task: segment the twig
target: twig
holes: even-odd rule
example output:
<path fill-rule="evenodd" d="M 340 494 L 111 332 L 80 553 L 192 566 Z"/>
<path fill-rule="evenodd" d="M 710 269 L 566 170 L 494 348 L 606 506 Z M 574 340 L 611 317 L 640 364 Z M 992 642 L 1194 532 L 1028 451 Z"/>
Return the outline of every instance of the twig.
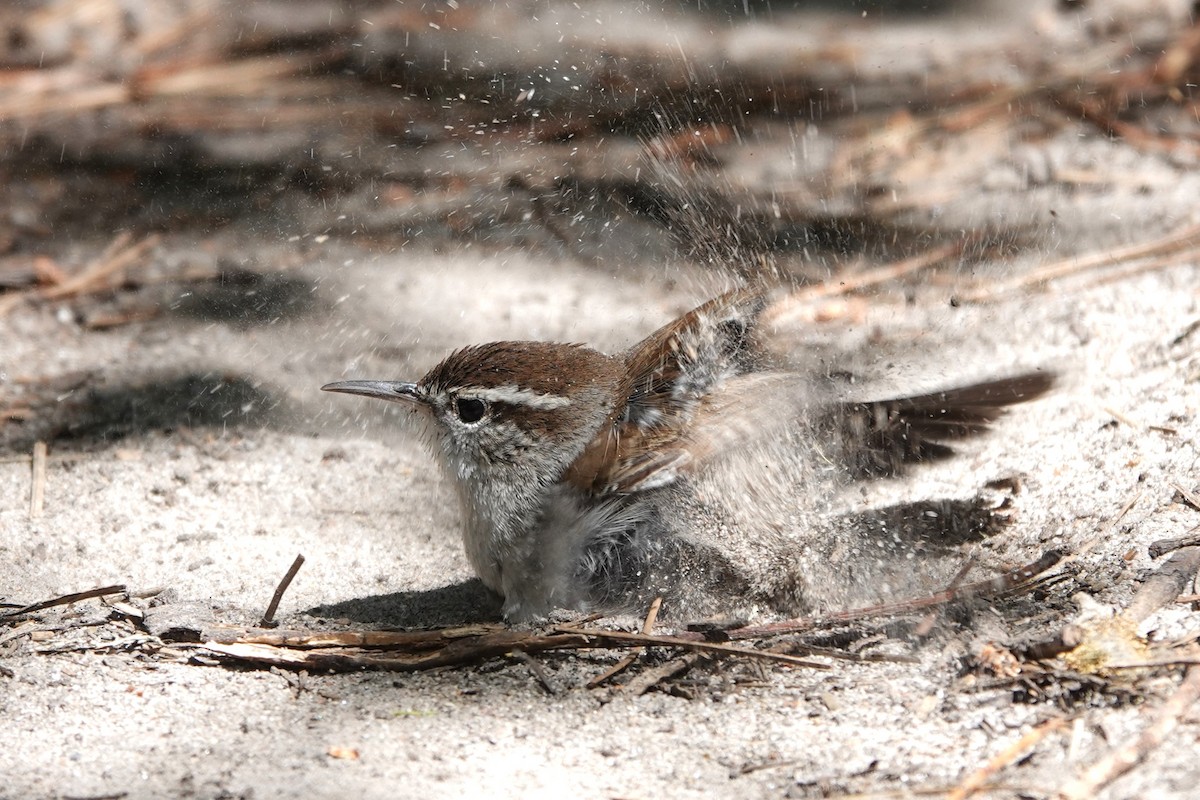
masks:
<path fill-rule="evenodd" d="M 984 788 L 994 775 L 1017 759 L 1024 753 L 1035 746 L 1047 735 L 1064 727 L 1065 721 L 1059 717 L 1045 721 L 1031 730 L 989 760 L 965 779 L 960 785 L 946 795 L 946 800 L 964 800 Z"/>
<path fill-rule="evenodd" d="M 0 615 L 0 618 L 9 618 L 43 610 L 49 608 L 113 594 L 121 594 L 126 592 L 126 585 L 110 585 L 75 593 L 64 595 L 51 599 L 34 603 Z"/>
<path fill-rule="evenodd" d="M 526 652 L 519 650 L 513 650 L 512 656 L 523 663 L 528 667 L 540 684 L 548 694 L 555 696 L 561 694 L 561 689 L 551 681 L 541 664 L 534 658 Z"/>
<path fill-rule="evenodd" d="M 822 670 L 831 669 L 828 665 L 785 654 L 721 643 L 707 641 L 697 638 L 634 633 L 625 631 L 593 629 L 574 629 L 573 633 L 585 636 L 593 639 L 602 646 L 665 646 L 697 651 L 733 655 L 740 655 L 785 663 L 790 665 Z"/>
<path fill-rule="evenodd" d="M 1189 324 L 1176 336 L 1170 342 L 1170 347 L 1177 347 L 1198 331 L 1200 331 L 1200 318 Z"/>
<path fill-rule="evenodd" d="M 994 299 L 1008 293 L 1064 277 L 1107 266 L 1115 266 L 1137 259 L 1166 254 L 1197 245 L 1200 238 L 1200 225 L 1192 225 L 1156 240 L 1107 251 L 1066 258 L 1006 281 L 998 281 L 987 284 L 980 284 L 959 294 L 960 299 L 970 302 L 981 302 Z"/>
<path fill-rule="evenodd" d="M 336 647 L 431 649 L 455 640 L 492 635 L 509 630 L 505 626 L 498 624 L 479 624 L 465 626 L 427 630 L 405 631 L 305 631 L 285 630 L 248 632 L 243 629 L 228 628 L 212 630 L 210 634 L 215 642 L 222 644 L 242 643 L 267 645 L 292 649 L 310 649 Z"/>
<path fill-rule="evenodd" d="M 1135 422 L 1127 416 L 1121 413 L 1109 406 L 1105 406 L 1101 409 L 1107 414 L 1126 426 L 1135 430 L 1141 429 L 1141 425 Z"/>
<path fill-rule="evenodd" d="M 118 235 L 99 257 L 91 262 L 79 272 L 62 282 L 40 290 L 30 290 L 0 299 L 0 317 L 2 317 L 19 303 L 30 296 L 38 296 L 45 300 L 57 300 L 100 290 L 109 278 L 140 260 L 160 242 L 159 235 L 151 235 L 130 246 L 131 235 L 126 232 Z"/>
<path fill-rule="evenodd" d="M 1129 631 L 1151 614 L 1177 599 L 1185 587 L 1195 576 L 1200 565 L 1200 547 L 1186 547 L 1179 550 L 1146 581 L 1119 616 Z M 1104 655 L 1112 649 L 1103 638 L 1098 640 L 1091 637 L 1088 630 L 1074 624 L 1067 624 L 1047 638 L 1022 646 L 1021 651 L 1027 658 L 1042 659 L 1052 658 L 1068 651 L 1074 651 L 1090 640 L 1097 651 L 1091 658 L 1105 658 L 1104 668 L 1110 668 Z"/>
<path fill-rule="evenodd" d="M 38 631 L 46 630 L 53 626 L 45 626 L 30 622 L 0 635 L 0 647 L 11 641 L 30 635 Z"/>
<path fill-rule="evenodd" d="M 65 282 L 49 288 L 42 292 L 42 298 L 49 300 L 61 299 L 95 290 L 96 285 L 104 281 L 139 260 L 161 240 L 158 235 L 151 235 L 134 244 L 130 245 L 131 236 L 127 233 L 121 233 L 102 257 L 94 261 L 78 274 Z"/>
<path fill-rule="evenodd" d="M 162 308 L 158 306 L 148 306 L 143 308 L 137 308 L 110 314 L 99 314 L 87 317 L 83 322 L 84 327 L 90 330 L 104 330 L 139 322 L 149 321 L 158 317 L 163 313 Z"/>
<path fill-rule="evenodd" d="M 928 268 L 961 254 L 964 248 L 963 241 L 942 246 L 931 251 L 856 275 L 846 277 L 792 292 L 766 312 L 764 316 L 773 325 L 785 325 L 793 319 L 808 302 L 846 295 L 889 281 L 895 280 L 922 269 Z"/>
<path fill-rule="evenodd" d="M 730 630 L 726 633 L 731 640 L 749 639 L 803 632 L 826 624 L 850 622 L 872 617 L 893 615 L 918 611 L 973 597 L 983 597 L 1014 590 L 1065 560 L 1062 551 L 1050 549 L 1035 561 L 993 578 L 942 591 L 923 598 L 832 613 L 820 618 L 802 618 Z"/>
<path fill-rule="evenodd" d="M 32 470 L 32 475 L 30 499 L 30 517 L 35 519 L 42 516 L 47 472 L 47 444 L 42 441 L 36 441 L 33 447 L 31 460 Z"/>
<path fill-rule="evenodd" d="M 1200 664 L 1200 655 L 1194 656 L 1185 656 L 1154 658 L 1136 661 L 1124 662 L 1113 662 L 1105 664 L 1105 670 L 1145 670 L 1149 668 L 1179 666 L 1190 666 Z"/>
<path fill-rule="evenodd" d="M 1140 622 L 1159 609 L 1173 602 L 1195 577 L 1200 566 L 1200 547 L 1186 547 L 1176 551 L 1144 584 L 1136 594 L 1122 615 L 1136 622 Z"/>
<path fill-rule="evenodd" d="M 1111 752 L 1061 788 L 1055 796 L 1060 800 L 1082 800 L 1095 797 L 1101 788 L 1133 768 L 1161 745 L 1177 726 L 1181 717 L 1200 696 L 1200 669 L 1191 666 L 1180 686 L 1171 698 L 1163 704 L 1156 719 L 1146 727 L 1135 741 Z"/>
<path fill-rule="evenodd" d="M 914 656 L 898 654 L 850 652 L 832 647 L 825 647 L 802 642 L 793 642 L 789 641 L 769 648 L 772 652 L 786 652 L 796 655 L 816 656 L 855 663 L 882 663 L 915 664 L 920 663 L 920 659 Z M 885 636 L 880 640 L 886 640 Z"/>
<path fill-rule="evenodd" d="M 699 653 L 688 653 L 642 672 L 629 681 L 624 688 L 627 693 L 637 696 L 641 696 L 664 681 L 675 677 L 687 671 L 699 661 L 704 656 Z"/>
<path fill-rule="evenodd" d="M 637 659 L 637 653 L 629 653 L 608 670 L 588 682 L 587 687 L 594 688 L 602 684 L 626 669 Z M 641 627 L 642 634 L 649 634 L 652 630 L 662 603 L 662 597 L 658 596 L 651 604 Z"/>
<path fill-rule="evenodd" d="M 559 627 L 563 629 L 570 629 L 584 626 L 591 623 L 604 618 L 604 614 L 592 612 L 578 619 L 562 623 Z"/>
<path fill-rule="evenodd" d="M 1104 525 L 1090 540 L 1063 559 L 1063 565 L 1076 561 L 1096 547 L 1099 543 L 1107 538 L 1107 534 L 1112 531 L 1142 498 L 1143 492 L 1139 491 L 1120 508 L 1115 516 Z"/>
<path fill-rule="evenodd" d="M 1143 273 L 1164 269 L 1168 267 L 1195 263 L 1196 253 L 1194 248 L 1161 256 L 1144 261 L 1132 263 L 1122 268 L 1112 270 L 1101 276 L 1097 276 L 1092 285 L 1099 286 L 1115 282 L 1124 281 Z"/>
<path fill-rule="evenodd" d="M 239 640 L 215 640 L 201 645 L 203 649 L 240 660 L 293 668 L 343 671 L 363 668 L 403 671 L 419 670 L 472 663 L 521 651 L 529 653 L 568 649 L 621 648 L 656 646 L 751 657 L 815 669 L 830 669 L 827 665 L 784 654 L 688 638 L 595 629 L 557 628 L 548 633 L 512 630 L 499 626 L 476 626 L 436 631 L 344 633 L 302 636 L 299 645 L 290 644 L 298 637 L 293 633 L 258 635 Z M 347 652 L 344 645 L 357 639 L 371 647 L 385 648 L 377 652 Z M 272 638 L 290 643 L 284 647 L 261 643 Z M 327 649 L 330 642 L 343 646 L 337 650 Z"/>
<path fill-rule="evenodd" d="M 857 275 L 849 276 L 808 289 L 797 292 L 792 296 L 801 301 L 844 295 L 894 280 L 935 265 L 961 254 L 964 248 L 964 241 L 958 241 Z"/>
<path fill-rule="evenodd" d="M 912 631 L 917 638 L 923 638 L 931 632 L 940 614 L 940 608 L 933 608 Z M 974 557 L 968 557 L 947 585 L 947 591 L 953 591 L 958 590 L 974 565 L 975 561 Z"/>
<path fill-rule="evenodd" d="M 1181 485 L 1176 483 L 1169 484 L 1175 489 L 1188 505 L 1195 510 L 1200 511 L 1200 495 L 1186 489 Z"/>
<path fill-rule="evenodd" d="M 342 671 L 373 669 L 396 671 L 414 671 L 472 663 L 509 654 L 517 649 L 527 653 L 588 646 L 586 638 L 569 634 L 542 636 L 508 630 L 498 630 L 482 635 L 453 639 L 439 647 L 424 647 L 402 652 L 387 651 L 383 654 L 320 650 L 302 651 L 245 641 L 204 643 L 203 649 L 244 662 L 259 663 L 295 669 Z"/>
<path fill-rule="evenodd" d="M 274 617 L 283 596 L 305 561 L 303 554 L 298 554 L 278 585 L 265 613 L 259 622 L 260 627 L 269 628 L 276 627 L 278 623 L 274 621 Z"/>
<path fill-rule="evenodd" d="M 1200 546 L 1200 533 L 1196 533 L 1200 528 L 1200 524 L 1190 530 L 1187 535 L 1181 537 L 1169 538 L 1154 541 L 1148 547 L 1148 553 L 1150 557 L 1156 559 L 1167 553 L 1187 547 Z"/>

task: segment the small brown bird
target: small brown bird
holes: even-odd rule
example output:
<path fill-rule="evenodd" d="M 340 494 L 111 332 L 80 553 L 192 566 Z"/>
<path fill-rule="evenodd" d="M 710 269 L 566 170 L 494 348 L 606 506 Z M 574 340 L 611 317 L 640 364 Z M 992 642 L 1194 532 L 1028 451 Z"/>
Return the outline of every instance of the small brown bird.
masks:
<path fill-rule="evenodd" d="M 328 384 L 322 389 L 403 403 L 415 411 L 432 449 L 458 489 L 465 517 L 464 546 L 470 563 L 485 585 L 502 596 L 507 619 L 536 619 L 557 608 L 610 612 L 641 610 L 656 596 L 664 597 L 663 611 L 681 617 L 761 610 L 796 613 L 839 599 L 837 587 L 848 580 L 826 563 L 839 527 L 831 522 L 831 489 L 855 478 L 896 474 L 905 464 L 948 456 L 948 441 L 984 430 L 1007 406 L 1037 397 L 1051 387 L 1053 376 L 1041 371 L 914 397 L 868 402 L 847 400 L 830 377 L 805 374 L 779 365 L 762 342 L 761 317 L 770 297 L 759 291 L 738 290 L 717 297 L 658 330 L 621 355 L 608 355 L 579 345 L 538 342 L 499 342 L 462 348 L 415 382 L 349 381 Z"/>

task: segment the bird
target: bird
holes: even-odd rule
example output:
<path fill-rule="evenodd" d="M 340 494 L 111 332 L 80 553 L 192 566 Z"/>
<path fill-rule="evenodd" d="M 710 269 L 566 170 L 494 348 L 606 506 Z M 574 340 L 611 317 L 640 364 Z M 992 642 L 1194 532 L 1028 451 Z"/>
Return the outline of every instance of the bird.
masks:
<path fill-rule="evenodd" d="M 348 380 L 326 384 L 321 389 L 406 405 L 461 502 L 465 556 L 484 585 L 502 598 L 503 616 L 513 622 L 534 622 L 560 610 L 613 614 L 632 613 L 661 597 L 663 617 L 692 618 L 755 613 L 796 614 L 847 598 L 854 564 L 834 566 L 839 545 L 867 542 L 874 534 L 851 530 L 832 508 L 837 487 L 866 478 L 898 475 L 910 465 L 950 457 L 954 440 L 986 431 L 1008 406 L 1041 396 L 1054 384 L 1054 373 L 1041 370 L 905 397 L 866 401 L 847 397 L 832 374 L 797 369 L 770 349 L 768 311 L 776 297 L 765 289 L 741 288 L 721 294 L 660 328 L 622 353 L 607 354 L 574 342 L 504 341 L 467 346 L 453 352 L 416 381 Z M 878 580 L 878 571 L 866 568 L 858 582 Z"/>

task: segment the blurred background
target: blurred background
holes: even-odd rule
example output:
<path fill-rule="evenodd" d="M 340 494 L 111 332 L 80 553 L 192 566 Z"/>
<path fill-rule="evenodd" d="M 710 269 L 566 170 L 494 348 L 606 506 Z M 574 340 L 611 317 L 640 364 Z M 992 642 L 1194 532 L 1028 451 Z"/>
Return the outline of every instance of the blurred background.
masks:
<path fill-rule="evenodd" d="M 840 287 L 838 304 L 795 313 L 804 323 L 864 322 L 864 304 L 902 306 L 931 291 L 933 306 L 991 300 L 999 277 L 1141 240 L 1159 243 L 1130 257 L 1173 257 L 1196 250 L 1194 231 L 1177 235 L 1197 195 L 1191 173 L 1199 154 L 1200 31 L 1187 2 L 706 2 L 657 5 L 632 2 L 313 0 L 226 1 L 24 0 L 0 7 L 0 446 L 24 451 L 34 440 L 101 441 L 141 429 L 313 419 L 312 387 L 352 372 L 384 377 L 418 374 L 446 349 L 483 338 L 567 338 L 620 348 L 712 292 L 743 280 Z"/>

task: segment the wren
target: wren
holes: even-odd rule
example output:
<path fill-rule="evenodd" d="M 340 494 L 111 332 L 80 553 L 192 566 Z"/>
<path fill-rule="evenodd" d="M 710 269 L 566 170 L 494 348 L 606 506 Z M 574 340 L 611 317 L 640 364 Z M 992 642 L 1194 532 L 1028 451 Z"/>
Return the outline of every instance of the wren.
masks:
<path fill-rule="evenodd" d="M 828 378 L 785 367 L 764 345 L 763 313 L 772 299 L 763 291 L 737 290 L 721 295 L 668 324 L 621 354 L 608 355 L 577 344 L 507 341 L 464 347 L 444 359 L 416 383 L 354 380 L 327 384 L 323 389 L 408 405 L 462 501 L 465 555 L 483 583 L 501 596 L 508 620 L 537 620 L 557 608 L 610 613 L 637 611 L 662 595 L 664 613 L 689 618 L 746 609 L 798 614 L 834 596 L 822 584 L 840 580 L 823 556 L 838 528 L 825 525 L 832 488 L 863 477 L 898 474 L 907 464 L 949 456 L 951 441 L 983 431 L 1010 405 L 1038 397 L 1053 384 L 1053 374 L 1037 371 L 928 394 L 876 401 L 844 400 Z"/>

